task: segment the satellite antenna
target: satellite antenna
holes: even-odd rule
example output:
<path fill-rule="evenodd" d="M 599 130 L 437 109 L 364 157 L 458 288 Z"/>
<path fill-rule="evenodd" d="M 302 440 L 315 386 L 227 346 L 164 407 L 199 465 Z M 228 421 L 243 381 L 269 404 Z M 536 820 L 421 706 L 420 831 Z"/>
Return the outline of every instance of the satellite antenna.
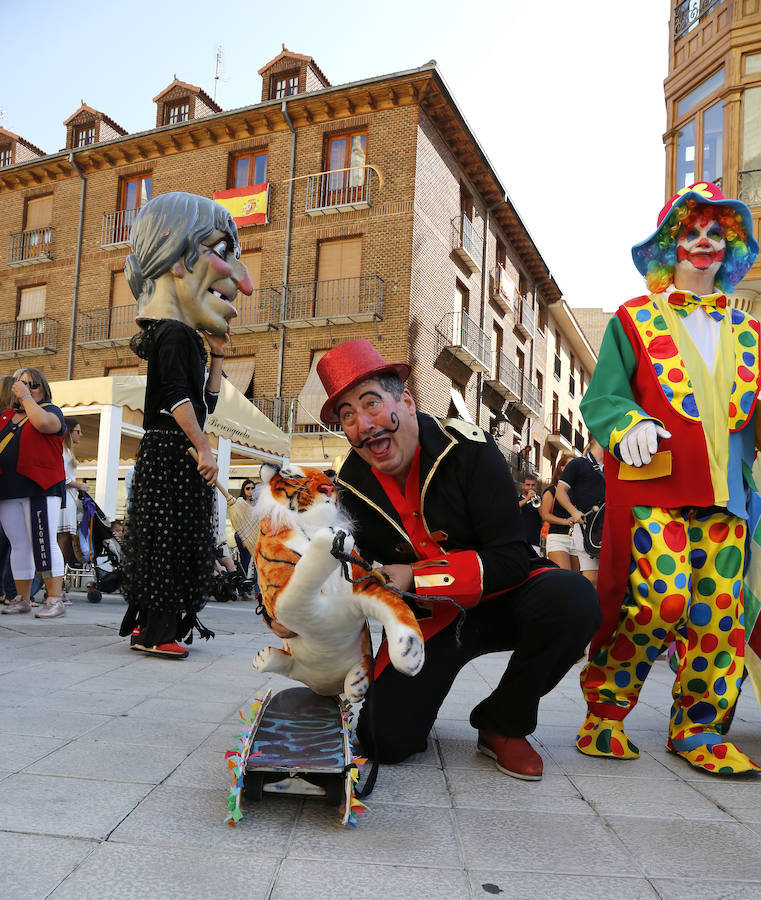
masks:
<path fill-rule="evenodd" d="M 217 88 L 220 75 L 220 69 L 222 58 L 222 46 L 218 44 L 216 55 L 216 63 L 214 81 L 214 89 L 213 98 L 216 103 L 217 92 Z"/>

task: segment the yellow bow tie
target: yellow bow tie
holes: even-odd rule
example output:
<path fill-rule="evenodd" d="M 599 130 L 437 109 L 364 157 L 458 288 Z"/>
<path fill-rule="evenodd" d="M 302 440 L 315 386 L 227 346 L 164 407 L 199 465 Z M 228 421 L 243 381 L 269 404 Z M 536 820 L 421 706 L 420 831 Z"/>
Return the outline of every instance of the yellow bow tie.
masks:
<path fill-rule="evenodd" d="M 698 306 L 704 307 L 708 315 L 718 320 L 722 319 L 727 306 L 727 297 L 723 294 L 717 294 L 700 297 L 691 293 L 674 291 L 667 297 L 669 304 L 677 308 L 682 316 L 686 315 Z"/>

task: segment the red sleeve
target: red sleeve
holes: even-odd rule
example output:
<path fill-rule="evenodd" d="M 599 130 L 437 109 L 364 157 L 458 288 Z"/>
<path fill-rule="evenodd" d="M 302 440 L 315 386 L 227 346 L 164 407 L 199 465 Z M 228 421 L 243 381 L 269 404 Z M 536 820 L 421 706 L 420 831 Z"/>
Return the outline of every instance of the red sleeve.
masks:
<path fill-rule="evenodd" d="M 428 596 L 445 596 L 450 597 L 463 607 L 470 608 L 478 604 L 483 594 L 483 567 L 478 553 L 472 549 L 443 555 L 441 558 L 419 561 L 412 564 L 415 593 L 424 598 Z"/>

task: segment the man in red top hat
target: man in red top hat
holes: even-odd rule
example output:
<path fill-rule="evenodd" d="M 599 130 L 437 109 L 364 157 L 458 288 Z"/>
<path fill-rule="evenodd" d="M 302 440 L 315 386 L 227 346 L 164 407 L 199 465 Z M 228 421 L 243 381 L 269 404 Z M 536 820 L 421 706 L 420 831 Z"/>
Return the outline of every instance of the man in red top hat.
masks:
<path fill-rule="evenodd" d="M 606 510 L 598 584 L 605 622 L 591 644 L 590 662 L 581 676 L 588 712 L 575 744 L 586 755 L 633 760 L 640 752 L 622 727 L 658 654 L 675 641 L 677 662 L 667 749 L 708 773 L 739 774 L 760 768 L 724 736 L 743 675 L 744 644 L 742 579 L 746 536 L 746 491 L 754 454 L 755 408 L 759 384 L 759 321 L 727 303 L 725 293 L 742 279 L 759 253 L 749 208 L 739 201 L 726 199 L 715 185 L 701 182 L 681 191 L 662 209 L 655 233 L 632 249 L 635 266 L 645 277 L 650 293 L 623 304 L 609 324 L 601 346 L 598 364 L 580 408 L 591 432 L 607 451 L 605 456 Z"/>
<path fill-rule="evenodd" d="M 410 679 L 389 666 L 385 641 L 376 658 L 375 679 L 358 722 L 358 734 L 365 749 L 382 762 L 395 763 L 425 749 L 430 730 L 459 670 L 469 661 L 485 653 L 513 650 L 507 669 L 493 692 L 472 710 L 470 722 L 478 731 L 478 749 L 493 759 L 502 773 L 533 781 L 542 777 L 542 759 L 525 738 L 536 729 L 539 699 L 552 689 L 580 656 L 599 622 L 598 598 L 589 582 L 577 574 L 547 567 L 526 543 L 512 476 L 491 435 L 458 419 L 442 422 L 418 411 L 411 393 L 404 383 L 412 371 L 407 363 L 388 363 L 367 340 L 352 340 L 335 347 L 320 360 L 317 369 L 328 396 L 320 414 L 324 423 L 340 423 L 352 448 L 336 476 L 342 504 L 354 521 L 357 547 L 366 559 L 380 563 L 392 586 L 417 596 L 412 602 L 426 642 L 426 660 L 421 673 Z"/>

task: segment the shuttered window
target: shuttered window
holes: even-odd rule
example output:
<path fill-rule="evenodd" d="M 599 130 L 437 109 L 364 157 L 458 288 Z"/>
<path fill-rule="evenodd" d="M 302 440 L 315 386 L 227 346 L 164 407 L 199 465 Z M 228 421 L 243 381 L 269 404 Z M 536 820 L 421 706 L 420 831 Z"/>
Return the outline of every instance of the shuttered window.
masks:
<path fill-rule="evenodd" d="M 255 362 L 255 357 L 245 357 L 243 358 L 228 358 L 223 361 L 223 371 L 228 381 L 241 393 L 249 399 L 253 398 L 253 385 Z"/>
<path fill-rule="evenodd" d="M 318 426 L 321 408 L 327 399 L 327 394 L 317 372 L 317 364 L 328 350 L 315 350 L 313 352 L 310 370 L 304 385 L 299 395 L 295 421 L 299 425 L 307 425 Z"/>
<path fill-rule="evenodd" d="M 22 289 L 20 293 L 19 311 L 17 317 L 18 321 L 41 318 L 45 313 L 46 289 L 46 285 L 41 285 L 33 287 Z"/>
<path fill-rule="evenodd" d="M 53 194 L 42 197 L 31 199 L 27 202 L 26 215 L 26 230 L 30 230 L 44 228 L 50 225 L 52 220 Z"/>
<path fill-rule="evenodd" d="M 334 315 L 342 313 L 360 311 L 360 283 L 362 244 L 362 238 L 328 242 L 320 244 L 319 253 L 315 316 Z"/>
<path fill-rule="evenodd" d="M 255 292 L 260 287 L 261 273 L 261 250 L 256 252 L 246 253 L 241 255 L 241 261 L 247 268 Z"/>
<path fill-rule="evenodd" d="M 137 311 L 136 301 L 123 271 L 117 271 L 112 274 L 110 321 L 109 337 L 114 338 L 121 338 L 130 337 L 138 331 L 135 322 L 135 318 Z"/>

